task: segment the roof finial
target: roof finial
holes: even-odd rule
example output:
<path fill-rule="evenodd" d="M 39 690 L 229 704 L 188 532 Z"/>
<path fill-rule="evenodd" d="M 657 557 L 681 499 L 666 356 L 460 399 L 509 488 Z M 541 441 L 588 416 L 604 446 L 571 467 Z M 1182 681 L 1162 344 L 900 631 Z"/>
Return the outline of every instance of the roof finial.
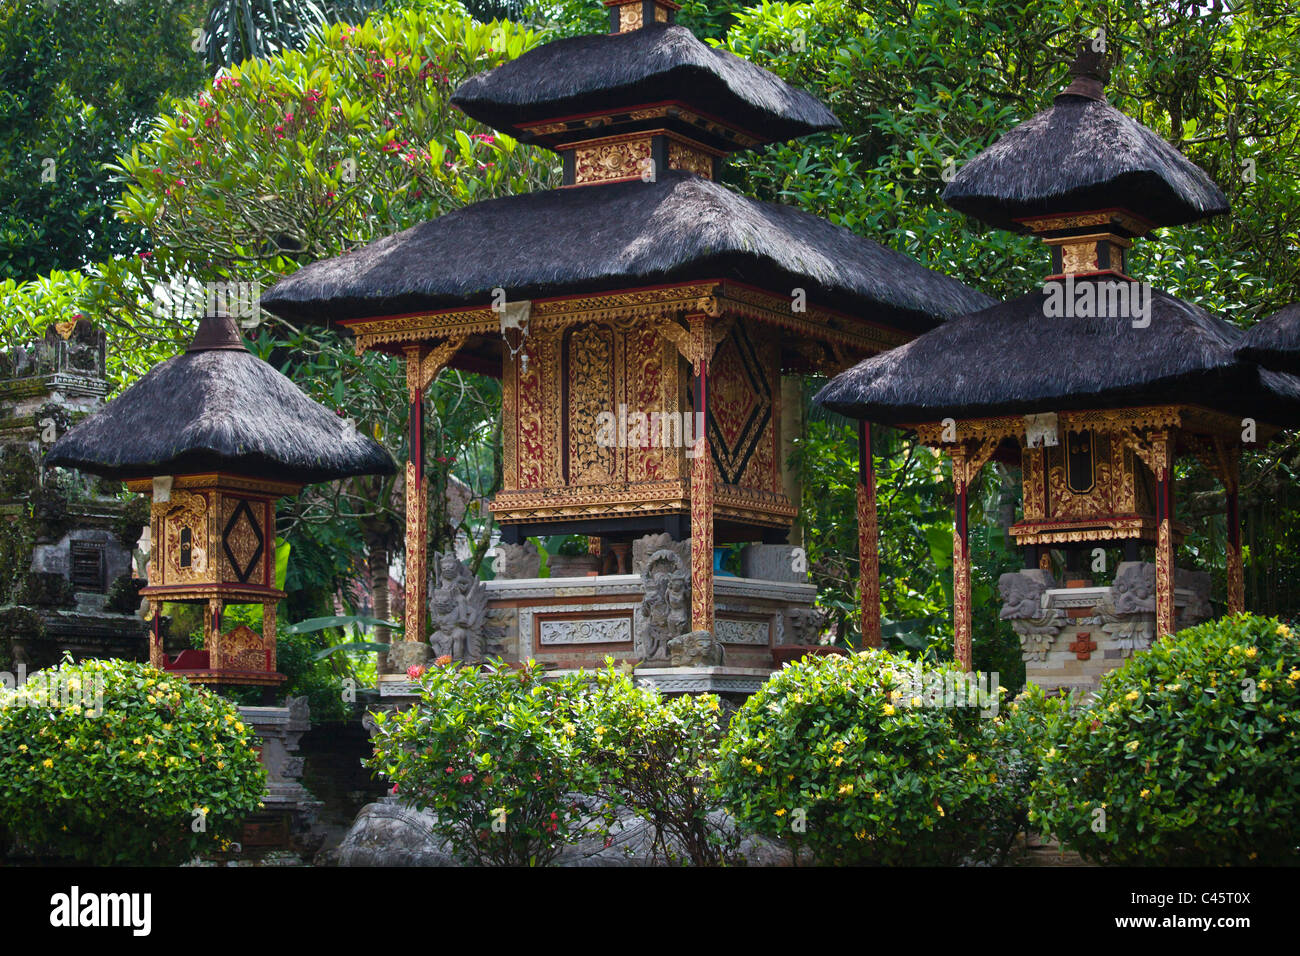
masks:
<path fill-rule="evenodd" d="M 1108 102 L 1103 89 L 1109 77 L 1110 70 L 1104 47 L 1100 51 L 1096 49 L 1096 41 L 1085 40 L 1080 43 L 1078 52 L 1068 71 L 1070 83 L 1057 98 L 1070 96 L 1102 102 Z"/>
<path fill-rule="evenodd" d="M 680 4 L 674 0 L 602 0 L 610 12 L 610 32 L 616 34 L 641 29 L 652 24 L 664 25 L 672 23 Z"/>
<path fill-rule="evenodd" d="M 190 353 L 201 351 L 226 350 L 234 350 L 245 351 L 246 349 L 234 319 L 222 311 L 215 311 L 201 316 L 195 335 L 186 351 Z"/>

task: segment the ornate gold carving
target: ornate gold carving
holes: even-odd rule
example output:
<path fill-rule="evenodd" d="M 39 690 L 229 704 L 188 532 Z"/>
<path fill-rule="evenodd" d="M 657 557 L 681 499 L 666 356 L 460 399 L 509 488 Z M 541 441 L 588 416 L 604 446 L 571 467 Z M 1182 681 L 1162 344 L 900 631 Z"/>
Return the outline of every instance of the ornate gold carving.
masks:
<path fill-rule="evenodd" d="M 707 432 L 701 439 L 701 453 L 692 460 L 690 496 L 691 536 L 691 630 L 696 631 L 714 631 L 713 558 L 714 536 L 714 470 Z M 704 400 L 701 409 L 707 415 L 708 403 L 708 359 L 704 358 L 699 366 L 699 374 L 703 383 Z M 692 338 L 702 340 L 708 330 L 703 316 L 693 316 L 691 323 Z"/>
<path fill-rule="evenodd" d="M 246 625 L 241 624 L 227 634 L 218 635 L 210 649 L 210 666 L 215 670 L 254 671 L 268 671 L 265 645 L 262 636 Z"/>
<path fill-rule="evenodd" d="M 874 482 L 859 480 L 857 488 L 857 510 L 859 557 L 860 566 L 859 583 L 862 620 L 862 644 L 866 647 L 878 647 L 882 645 L 878 541 L 878 523 Z"/>
<path fill-rule="evenodd" d="M 669 10 L 656 2 L 654 9 L 654 15 L 656 22 L 667 23 L 668 21 Z"/>
<path fill-rule="evenodd" d="M 597 430 L 598 417 L 603 411 L 614 415 L 618 404 L 613 391 L 623 382 L 615 366 L 614 332 L 607 327 L 588 326 L 573 330 L 568 336 L 568 369 L 566 412 L 568 435 L 568 484 L 572 486 L 589 485 L 606 485 L 615 479 L 617 468 L 617 449 L 601 443 Z"/>
<path fill-rule="evenodd" d="M 574 147 L 574 185 L 619 181 L 638 178 L 652 171 L 652 153 L 651 136 L 639 133 L 636 138 L 617 138 L 592 144 L 583 143 Z"/>
<path fill-rule="evenodd" d="M 1093 272 L 1098 270 L 1097 252 L 1095 242 L 1086 241 L 1065 243 L 1061 244 L 1062 265 L 1061 270 L 1064 274 Z"/>
<path fill-rule="evenodd" d="M 1044 519 L 1047 515 L 1046 508 L 1047 498 L 1044 465 L 1047 449 L 1042 447 L 1022 448 L 1023 515 L 1026 520 Z"/>
<path fill-rule="evenodd" d="M 1016 220 L 1032 232 L 1040 233 L 1079 228 L 1085 228 L 1115 224 L 1135 235 L 1142 235 L 1150 231 L 1153 227 L 1150 223 L 1132 214 L 1122 210 L 1103 210 L 1090 212 L 1027 218 Z"/>
<path fill-rule="evenodd" d="M 268 602 L 263 605 L 263 632 L 262 637 L 265 648 L 269 655 L 269 669 L 274 672 L 277 668 L 277 605 L 273 602 Z"/>
<path fill-rule="evenodd" d="M 620 33 L 643 28 L 643 5 L 638 2 L 624 4 L 618 8 Z"/>
<path fill-rule="evenodd" d="M 467 339 L 467 335 L 455 335 L 447 338 L 433 345 L 421 344 L 408 345 L 403 349 L 406 356 L 408 401 L 414 404 L 417 392 L 427 390 L 438 374 L 462 347 Z"/>
<path fill-rule="evenodd" d="M 428 502 L 426 488 L 417 481 L 415 462 L 407 461 L 405 475 L 406 522 L 405 535 L 405 578 L 404 641 L 424 641 L 424 625 L 427 618 L 427 586 L 426 555 Z"/>
<path fill-rule="evenodd" d="M 1173 542 L 1170 519 L 1166 516 L 1159 525 L 1156 552 L 1156 625 L 1157 637 L 1174 633 L 1174 588 L 1173 571 L 1174 567 Z"/>
<path fill-rule="evenodd" d="M 707 179 L 713 179 L 713 156 L 708 152 L 695 146 L 671 137 L 668 143 L 668 164 L 670 169 L 675 169 L 693 173 Z"/>
<path fill-rule="evenodd" d="M 209 533 L 209 503 L 207 495 L 172 489 L 170 502 L 153 503 L 151 512 L 156 527 L 161 531 L 163 544 L 162 553 L 153 559 L 161 573 L 159 584 L 191 584 L 215 582 L 217 578 L 212 566 L 212 561 L 219 561 L 219 556 L 209 554 L 209 543 L 219 539 Z M 182 565 L 182 535 L 188 529 L 188 565 Z"/>

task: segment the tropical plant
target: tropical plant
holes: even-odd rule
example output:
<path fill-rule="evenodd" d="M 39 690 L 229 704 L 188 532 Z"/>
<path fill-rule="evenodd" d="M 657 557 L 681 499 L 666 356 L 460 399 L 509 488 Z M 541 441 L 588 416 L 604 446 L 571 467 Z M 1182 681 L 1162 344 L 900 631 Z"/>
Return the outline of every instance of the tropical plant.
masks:
<path fill-rule="evenodd" d="M 1240 615 L 1203 624 L 1161 639 L 1102 678 L 1096 701 L 1073 721 L 1043 755 L 1041 774 L 1031 790 L 1031 820 L 1088 859 L 1128 865 L 1232 865 L 1300 862 L 1300 835 L 1295 822 L 1300 801 L 1300 766 L 1295 759 L 1300 745 L 1300 641 L 1290 627 L 1274 618 Z"/>
<path fill-rule="evenodd" d="M 231 703 L 207 690 L 172 677 L 148 665 L 118 660 L 89 660 L 78 664 L 66 663 L 37 673 L 15 691 L 0 691 L 0 813 L 14 838 L 31 852 L 69 857 L 82 864 L 178 865 L 202 853 L 223 849 L 238 833 L 242 819 L 259 808 L 266 777 L 253 748 L 254 736 Z"/>
<path fill-rule="evenodd" d="M 458 856 L 474 864 L 539 865 L 548 864 L 583 827 L 584 809 L 574 794 L 592 792 L 597 774 L 582 755 L 572 704 L 581 690 L 579 677 L 545 680 L 541 666 L 531 661 L 514 670 L 498 660 L 481 668 L 463 667 L 443 659 L 420 675 L 420 703 L 396 714 L 376 713 L 375 753 L 366 765 L 392 782 L 393 792 L 417 808 L 431 810 L 435 816 L 434 832 L 448 841 Z"/>
<path fill-rule="evenodd" d="M 878 649 L 853 656 L 807 657 L 776 672 L 735 714 L 721 748 L 715 779 L 722 802 L 743 828 L 810 850 L 822 864 L 947 864 L 997 858 L 1006 846 L 1008 822 L 994 815 L 1007 804 L 998 798 L 998 770 L 990 720 L 981 718 L 981 707 L 958 704 L 969 699 L 968 687 L 955 664 L 930 665 Z M 998 705 L 986 699 L 982 708 L 987 715 Z"/>

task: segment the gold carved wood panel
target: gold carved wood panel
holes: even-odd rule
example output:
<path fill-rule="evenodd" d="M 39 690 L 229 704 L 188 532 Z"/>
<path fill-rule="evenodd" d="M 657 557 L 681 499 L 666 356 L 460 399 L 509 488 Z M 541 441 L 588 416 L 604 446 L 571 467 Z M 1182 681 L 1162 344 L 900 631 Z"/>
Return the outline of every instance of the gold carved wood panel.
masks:
<path fill-rule="evenodd" d="M 613 444 L 607 430 L 599 427 L 602 414 L 618 416 L 620 372 L 614 331 L 607 326 L 587 325 L 570 330 L 565 338 L 565 404 L 564 425 L 567 435 L 568 459 L 566 463 L 567 484 L 571 486 L 604 485 L 623 478 L 619 466 L 619 436 L 615 435 Z"/>
<path fill-rule="evenodd" d="M 153 510 L 162 533 L 161 555 L 155 556 L 155 561 L 162 573 L 161 585 L 208 583 L 216 579 L 210 561 L 220 558 L 209 554 L 209 542 L 215 540 L 210 521 L 208 496 L 200 493 L 173 490 L 168 502 L 153 504 Z"/>
<path fill-rule="evenodd" d="M 626 372 L 621 391 L 628 412 L 638 411 L 650 416 L 659 415 L 658 419 L 651 418 L 649 430 L 650 447 L 625 449 L 626 480 L 630 482 L 664 481 L 681 477 L 682 442 L 695 434 L 694 421 L 686 423 L 681 420 L 677 352 L 671 342 L 657 334 L 654 330 L 634 327 L 623 334 Z M 674 446 L 673 437 L 679 438 L 679 444 Z"/>
<path fill-rule="evenodd" d="M 269 586 L 274 583 L 267 571 L 274 566 L 269 558 L 274 552 L 274 528 L 266 500 L 222 495 L 221 576 L 222 581 Z"/>
<path fill-rule="evenodd" d="M 777 492 L 782 491 L 775 444 L 778 440 L 776 391 L 779 381 L 778 359 L 775 342 L 754 333 L 753 325 L 738 320 L 714 352 L 710 367 L 709 390 L 709 436 L 716 480 L 724 484 Z"/>

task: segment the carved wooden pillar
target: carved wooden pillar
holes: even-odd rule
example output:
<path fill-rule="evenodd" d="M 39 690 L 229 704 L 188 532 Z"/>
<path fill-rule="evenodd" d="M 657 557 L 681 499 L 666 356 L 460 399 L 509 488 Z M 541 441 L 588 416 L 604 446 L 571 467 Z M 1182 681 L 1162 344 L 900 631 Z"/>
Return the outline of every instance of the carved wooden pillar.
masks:
<path fill-rule="evenodd" d="M 149 601 L 149 612 L 151 619 L 151 627 L 149 645 L 149 659 L 151 664 L 158 669 L 163 669 L 166 661 L 161 630 L 161 602 Z"/>
<path fill-rule="evenodd" d="M 424 401 L 425 393 L 441 370 L 465 342 L 465 336 L 440 341 L 436 346 L 425 343 L 404 346 L 409 407 L 408 428 L 408 459 L 405 471 L 406 507 L 405 552 L 406 577 L 405 582 L 404 641 L 424 641 L 427 618 L 427 561 L 428 495 L 424 471 Z"/>
<path fill-rule="evenodd" d="M 971 572 L 969 554 L 968 502 L 968 483 L 970 476 L 970 460 L 964 445 L 956 445 L 950 452 L 955 493 L 954 515 L 953 563 L 954 625 L 954 656 L 965 672 L 971 671 L 973 661 L 971 599 Z"/>
<path fill-rule="evenodd" d="M 708 377 L 709 365 L 714 345 L 710 317 L 703 315 L 694 315 L 689 318 L 693 372 L 694 407 L 697 419 L 703 426 L 699 434 L 695 435 L 691 473 L 691 630 L 714 631 L 713 551 L 714 545 L 713 509 L 714 487 L 714 471 L 708 436 L 709 414 Z"/>
<path fill-rule="evenodd" d="M 860 565 L 860 595 L 862 618 L 862 646 L 867 647 L 880 647 L 882 643 L 878 542 L 878 524 L 873 462 L 871 450 L 871 424 L 864 420 L 859 423 L 859 451 L 857 501 L 858 538 Z"/>
<path fill-rule="evenodd" d="M 405 578 L 404 641 L 423 641 L 427 612 L 427 542 L 428 500 L 425 486 L 423 401 L 424 397 L 423 363 L 428 351 L 421 345 L 412 345 L 405 348 L 409 408 L 408 419 L 408 459 L 405 469 Z"/>
<path fill-rule="evenodd" d="M 224 657 L 220 639 L 221 631 L 221 623 L 222 599 L 213 597 L 208 600 L 207 608 L 208 612 L 205 621 L 204 645 L 209 650 L 209 668 L 216 670 L 222 669 L 224 663 Z"/>
<path fill-rule="evenodd" d="M 955 494 L 953 564 L 954 620 L 954 656 L 966 672 L 973 670 L 973 637 L 971 595 L 971 566 L 969 548 L 969 488 L 998 445 L 998 439 L 993 437 L 965 441 L 945 446 L 951 458 Z"/>
<path fill-rule="evenodd" d="M 1173 504 L 1173 431 L 1161 430 L 1152 434 L 1152 469 L 1156 478 L 1156 518 L 1157 528 L 1156 565 L 1156 638 L 1175 632 L 1174 589 Z"/>
<path fill-rule="evenodd" d="M 263 605 L 263 643 L 268 654 L 269 670 L 273 672 L 277 670 L 277 641 L 276 637 L 277 605 L 273 602 L 268 602 Z"/>

